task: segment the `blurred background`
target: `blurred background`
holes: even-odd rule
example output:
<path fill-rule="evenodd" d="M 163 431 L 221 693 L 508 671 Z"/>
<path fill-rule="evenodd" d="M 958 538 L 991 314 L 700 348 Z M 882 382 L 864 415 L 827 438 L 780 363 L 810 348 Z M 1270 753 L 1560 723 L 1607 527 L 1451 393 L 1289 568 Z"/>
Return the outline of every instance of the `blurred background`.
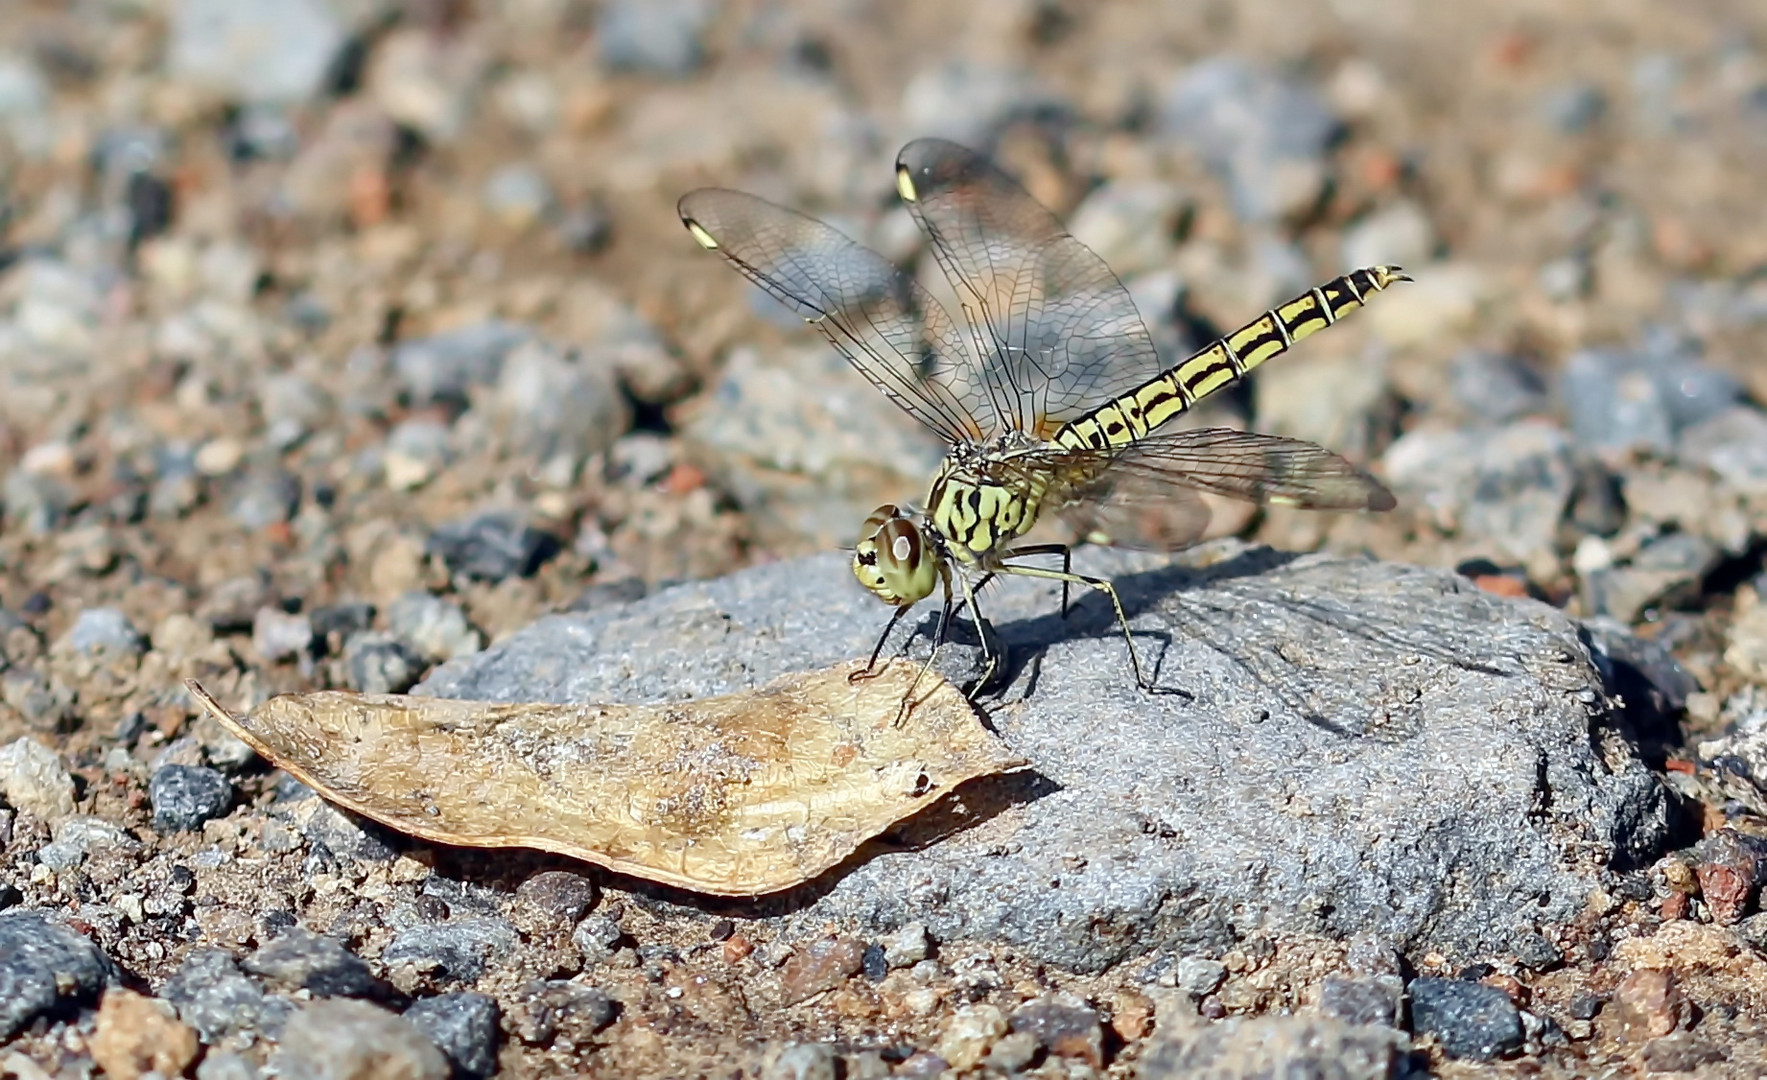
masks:
<path fill-rule="evenodd" d="M 1331 546 L 1469 570 L 1489 586 L 1656 628 L 1709 681 L 1727 645 L 1722 613 L 1759 572 L 1767 508 L 1767 280 L 1767 9 L 1755 2 L 1230 2 L 831 0 L 9 0 L 0 9 L 0 625 L 9 649 L 0 735 L 182 704 L 172 674 L 203 674 L 226 701 L 324 685 L 403 690 L 433 662 L 473 650 L 550 610 L 596 607 L 656 586 L 845 543 L 876 502 L 918 499 L 941 451 L 820 342 L 690 240 L 673 213 L 677 197 L 703 183 L 742 188 L 810 212 L 906 263 L 920 244 L 891 183 L 894 152 L 910 137 L 941 134 L 991 152 L 1116 269 L 1172 359 L 1316 282 L 1363 264 L 1402 263 L 1418 280 L 1269 367 L 1202 418 L 1316 440 L 1370 465 L 1400 492 L 1401 510 L 1377 519 L 1239 512 L 1217 525 L 1291 548 Z M 84 659 L 130 656 L 123 674 L 96 681 Z"/>

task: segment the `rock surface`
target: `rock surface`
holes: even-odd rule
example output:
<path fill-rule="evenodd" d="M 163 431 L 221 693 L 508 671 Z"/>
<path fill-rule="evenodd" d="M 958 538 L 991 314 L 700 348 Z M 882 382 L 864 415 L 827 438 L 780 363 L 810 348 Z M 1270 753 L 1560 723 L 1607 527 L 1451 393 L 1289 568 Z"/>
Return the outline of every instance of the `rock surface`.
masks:
<path fill-rule="evenodd" d="M 988 596 L 987 610 L 1010 650 L 1011 683 L 984 702 L 1001 735 L 1034 769 L 963 797 L 970 815 L 923 827 L 951 833 L 925 849 L 864 857 L 817 899 L 782 897 L 775 907 L 813 919 L 845 914 L 882 929 L 922 921 L 937 938 L 1003 939 L 1048 962 L 1090 971 L 1158 948 L 1225 945 L 1254 932 L 1378 933 L 1405 946 L 1467 956 L 1512 950 L 1539 926 L 1572 920 L 1607 866 L 1631 867 L 1652 856 L 1666 836 L 1666 795 L 1630 750 L 1574 623 L 1547 606 L 1485 595 L 1452 574 L 1359 560 L 1289 557 L 1252 548 L 1211 568 L 1129 571 L 1132 556 L 1084 551 L 1077 566 L 1115 574 L 1162 693 L 1136 691 L 1107 606 L 1088 598 L 1064 625 L 1053 590 L 1014 581 Z M 418 692 L 502 701 L 654 701 L 724 692 L 862 653 L 887 616 L 851 583 L 842 557 L 828 555 L 680 587 L 619 608 L 546 618 L 487 651 L 440 668 Z M 955 677 L 975 663 L 976 649 L 956 645 L 941 661 Z"/>

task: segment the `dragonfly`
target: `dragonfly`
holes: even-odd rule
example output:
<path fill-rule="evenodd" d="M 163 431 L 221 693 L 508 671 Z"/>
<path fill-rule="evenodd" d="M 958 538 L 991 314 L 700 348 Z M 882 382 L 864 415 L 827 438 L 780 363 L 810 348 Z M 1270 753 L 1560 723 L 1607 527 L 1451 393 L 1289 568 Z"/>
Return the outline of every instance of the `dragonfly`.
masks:
<path fill-rule="evenodd" d="M 1319 510 L 1386 511 L 1397 504 L 1387 487 L 1343 457 L 1307 441 L 1220 427 L 1173 429 L 1171 421 L 1407 277 L 1396 265 L 1361 268 L 1314 287 L 1169 367 L 1163 363 L 1129 293 L 1103 259 L 1067 232 L 1057 217 L 986 156 L 952 142 L 931 138 L 912 141 L 897 155 L 896 188 L 948 282 L 963 317 L 961 322 L 908 271 L 815 218 L 736 190 L 703 187 L 680 198 L 677 210 L 691 237 L 815 327 L 874 387 L 949 445 L 920 508 L 881 505 L 866 520 L 852 554 L 852 571 L 863 587 L 895 609 L 858 679 L 872 675 L 893 629 L 915 604 L 944 589 L 932 646 L 935 658 L 960 601 L 976 622 L 984 660 L 978 693 L 998 670 L 976 593 L 998 574 L 1060 581 L 1064 617 L 1071 587 L 1093 588 L 1108 597 L 1123 634 L 1137 687 L 1153 690 L 1120 596 L 1110 579 L 1073 572 L 1070 543 L 1026 543 L 1031 527 L 1050 514 L 1065 521 L 1081 541 L 1170 552 L 1200 540 L 1211 516 L 1201 493 Z M 1059 555 L 1060 570 L 1024 560 Z"/>

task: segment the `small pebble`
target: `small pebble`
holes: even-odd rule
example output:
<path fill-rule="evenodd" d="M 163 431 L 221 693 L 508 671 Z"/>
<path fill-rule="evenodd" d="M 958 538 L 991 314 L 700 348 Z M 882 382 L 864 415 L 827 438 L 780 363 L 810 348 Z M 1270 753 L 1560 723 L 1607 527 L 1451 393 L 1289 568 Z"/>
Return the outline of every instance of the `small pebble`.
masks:
<path fill-rule="evenodd" d="M 1620 1024 L 1622 1038 L 1634 1045 L 1640 1045 L 1650 1039 L 1666 1035 L 1682 1027 L 1688 1017 L 1688 1002 L 1672 972 L 1658 969 L 1639 969 L 1625 976 L 1613 990 L 1608 1008 Z"/>
<path fill-rule="evenodd" d="M 584 875 L 562 870 L 551 870 L 537 873 L 523 881 L 517 888 L 515 897 L 518 908 L 525 909 L 535 922 L 561 928 L 578 923 L 597 901 L 598 891 L 593 881 Z"/>
<path fill-rule="evenodd" d="M 93 1058 L 108 1076 L 116 1080 L 137 1080 L 150 1072 L 158 1076 L 180 1077 L 196 1057 L 199 1047 L 196 1032 L 178 1020 L 170 1004 L 120 987 L 106 991 L 101 1001 L 90 1045 Z"/>
<path fill-rule="evenodd" d="M 279 663 L 296 658 L 307 652 L 314 640 L 313 624 L 306 616 L 288 613 L 277 607 L 264 607 L 259 609 L 253 620 L 252 639 L 254 647 L 267 663 Z"/>
<path fill-rule="evenodd" d="M 582 953 L 585 965 L 601 964 L 612 957 L 623 940 L 623 931 L 615 920 L 604 914 L 595 914 L 583 919 L 572 932 L 572 941 Z"/>
<path fill-rule="evenodd" d="M 459 604 L 423 591 L 413 591 L 400 596 L 387 607 L 388 632 L 432 662 L 446 661 L 478 652 L 482 644 L 480 633 L 472 627 L 464 610 Z"/>
<path fill-rule="evenodd" d="M 305 989 L 317 997 L 376 997 L 384 991 L 384 985 L 371 974 L 365 962 L 336 940 L 294 926 L 244 960 L 243 966 L 246 971 L 278 983 L 290 990 Z"/>
<path fill-rule="evenodd" d="M 601 989 L 572 982 L 555 980 L 529 983 L 518 993 L 519 1011 L 510 1018 L 513 1032 L 527 1044 L 544 1046 L 562 1037 L 580 1045 L 587 1042 L 592 1035 L 612 1022 L 618 1011 L 616 1003 Z"/>
<path fill-rule="evenodd" d="M 838 1059 L 832 1047 L 821 1043 L 798 1043 L 786 1048 L 762 1073 L 763 1080 L 836 1080 Z"/>
<path fill-rule="evenodd" d="M 216 770 L 204 766 L 186 765 L 167 765 L 155 770 L 149 782 L 149 796 L 153 809 L 153 823 L 157 832 L 168 833 L 200 829 L 203 822 L 225 815 L 233 806 L 235 791 L 232 782 Z"/>
<path fill-rule="evenodd" d="M 83 610 L 61 642 L 67 648 L 86 655 L 103 655 L 134 656 L 145 650 L 146 642 L 124 613 L 114 608 L 100 607 Z"/>
<path fill-rule="evenodd" d="M 911 967 L 929 957 L 931 950 L 931 943 L 925 923 L 911 922 L 879 940 L 879 944 L 883 946 L 885 960 L 890 968 L 894 969 Z"/>
<path fill-rule="evenodd" d="M 496 1072 L 498 1048 L 501 1036 L 499 1006 L 494 998 L 475 992 L 457 992 L 421 999 L 409 1007 L 403 1014 L 404 1018 L 445 1053 L 463 1080 L 485 1080 Z"/>
<path fill-rule="evenodd" d="M 1006 1016 L 999 1007 L 988 1004 L 974 1004 L 961 1007 L 947 1022 L 936 1046 L 936 1052 L 951 1068 L 961 1071 L 973 1068 L 982 1062 L 996 1041 L 1006 1034 L 1008 1027 Z"/>
<path fill-rule="evenodd" d="M 1500 989 L 1464 980 L 1427 977 L 1414 980 L 1409 988 L 1413 1026 L 1417 1034 L 1433 1036 L 1449 1056 L 1475 1060 L 1492 1060 L 1520 1048 L 1523 1036 L 1520 1014 L 1511 999 Z"/>
<path fill-rule="evenodd" d="M 73 814 L 76 807 L 74 782 L 58 754 L 34 739 L 22 737 L 0 749 L 0 795 L 10 807 L 30 812 L 51 821 Z"/>
<path fill-rule="evenodd" d="M 364 631 L 353 635 L 345 642 L 343 656 L 351 689 L 367 694 L 401 694 L 417 683 L 427 665 L 410 647 L 389 635 L 373 631 Z"/>
<path fill-rule="evenodd" d="M 781 969 L 781 981 L 787 1003 L 794 1004 L 836 987 L 861 970 L 864 950 L 862 945 L 854 939 L 836 936 L 818 939 L 794 952 Z"/>
<path fill-rule="evenodd" d="M 480 918 L 412 926 L 398 933 L 382 952 L 381 961 L 388 966 L 403 962 L 414 962 L 421 968 L 433 969 L 439 977 L 465 983 L 476 982 L 493 962 L 502 960 L 517 948 L 520 939 L 514 927 L 502 919 Z"/>
<path fill-rule="evenodd" d="M 1030 1036 L 1033 1049 L 1040 1047 L 1057 1056 L 1083 1061 L 1097 1070 L 1104 1066 L 1103 1033 L 1098 1012 L 1081 1002 L 1052 996 L 1039 998 L 1018 1006 L 1011 1015 L 1010 1026 L 1015 1034 Z M 995 1054 L 990 1052 L 990 1061 L 995 1060 Z M 1004 1042 L 995 1046 L 997 1052 Z"/>
<path fill-rule="evenodd" d="M 1179 960 L 1176 970 L 1177 986 L 1196 997 L 1201 997 L 1211 993 L 1220 986 L 1226 977 L 1226 967 L 1221 962 L 1203 957 L 1188 956 Z"/>
<path fill-rule="evenodd" d="M 117 969 L 91 940 L 62 924 L 33 911 L 0 911 L 0 986 L 7 991 L 0 994 L 0 1041 L 8 1040 L 40 1016 L 55 1010 L 94 1003 L 103 987 L 120 979 Z"/>
<path fill-rule="evenodd" d="M 313 1000 L 299 1009 L 287 1022 L 272 1056 L 272 1066 L 277 1076 L 323 1078 L 327 1080 L 371 1080 L 393 1076 L 403 1080 L 449 1080 L 452 1067 L 443 1052 L 410 1021 L 368 1002 L 339 998 Z"/>
<path fill-rule="evenodd" d="M 468 579 L 495 582 L 509 578 L 530 576 L 561 549 L 557 537 L 529 526 L 519 513 L 491 512 L 456 520 L 437 528 L 426 545 L 426 553 L 440 556 L 452 572 Z"/>
<path fill-rule="evenodd" d="M 609 0 L 598 7 L 595 41 L 601 63 L 613 70 L 631 70 L 669 77 L 685 77 L 699 67 L 705 57 L 702 37 L 716 10 L 708 0 Z"/>

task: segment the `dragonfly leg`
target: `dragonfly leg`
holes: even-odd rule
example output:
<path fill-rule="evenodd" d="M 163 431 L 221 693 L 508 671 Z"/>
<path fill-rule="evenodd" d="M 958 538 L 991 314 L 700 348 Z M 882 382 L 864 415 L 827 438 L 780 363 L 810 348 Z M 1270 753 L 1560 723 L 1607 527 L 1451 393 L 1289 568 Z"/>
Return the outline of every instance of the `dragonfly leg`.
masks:
<path fill-rule="evenodd" d="M 873 649 L 866 667 L 861 671 L 851 672 L 848 677 L 850 684 L 875 677 L 877 662 L 890 634 L 909 609 L 907 605 L 895 609 Z"/>
<path fill-rule="evenodd" d="M 989 644 L 990 625 L 980 611 L 977 598 L 977 591 L 991 580 L 996 571 L 990 570 L 973 587 L 960 570 L 956 575 L 963 597 L 975 623 L 984 662 L 982 675 L 974 685 L 972 696 L 984 690 L 992 680 L 999 665 L 999 655 Z"/>
<path fill-rule="evenodd" d="M 1068 570 L 1057 571 L 1038 567 L 1011 565 L 1000 565 L 1000 572 L 1030 577 L 1062 581 L 1065 587 L 1068 583 L 1084 584 L 1101 591 L 1110 598 L 1127 645 L 1132 666 L 1138 687 L 1148 692 L 1154 689 L 1152 682 L 1146 678 L 1125 611 L 1117 591 L 1111 581 L 1075 573 Z"/>
<path fill-rule="evenodd" d="M 914 694 L 922 680 L 931 669 L 946 638 L 948 628 L 955 606 L 949 567 L 941 562 L 940 571 L 944 592 L 944 598 L 936 625 L 932 649 L 927 659 L 915 676 L 903 698 L 894 722 L 895 726 L 900 726 L 913 704 Z M 898 610 L 898 616 L 906 608 Z"/>
<path fill-rule="evenodd" d="M 1025 545 L 1006 552 L 1000 557 L 1007 558 L 1030 555 L 1060 554 L 1063 560 L 1062 567 L 1062 575 L 1071 575 L 1071 563 L 1072 549 L 1070 545 L 1053 543 Z M 1061 616 L 1065 619 L 1070 611 L 1070 577 L 1064 576 L 1062 580 Z"/>

